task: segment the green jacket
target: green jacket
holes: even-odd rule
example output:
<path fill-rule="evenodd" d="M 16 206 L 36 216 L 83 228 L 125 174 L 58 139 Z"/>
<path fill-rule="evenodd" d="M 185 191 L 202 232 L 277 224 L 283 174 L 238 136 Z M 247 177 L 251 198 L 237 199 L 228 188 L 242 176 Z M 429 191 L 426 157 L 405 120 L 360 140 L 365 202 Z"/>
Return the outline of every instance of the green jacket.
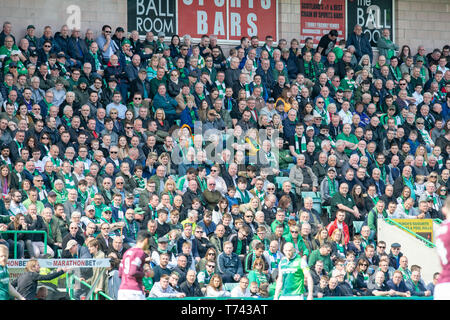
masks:
<path fill-rule="evenodd" d="M 302 238 L 299 236 L 296 243 L 295 244 L 292 235 L 293 234 L 288 234 L 285 238 L 286 242 L 289 242 L 294 244 L 294 247 L 297 247 L 299 251 L 302 256 L 304 255 L 308 256 L 309 255 L 309 251 L 304 242 Z"/>
<path fill-rule="evenodd" d="M 375 207 L 371 209 L 368 214 L 367 221 L 369 227 L 371 231 L 373 231 L 377 232 L 377 225 L 378 213 L 376 207 Z M 383 210 L 383 217 L 385 218 L 389 217 L 388 216 L 385 210 Z"/>
<path fill-rule="evenodd" d="M 59 227 L 59 224 L 54 216 L 52 218 L 48 224 L 43 218 L 43 222 L 48 236 L 47 238 L 48 244 L 52 245 L 57 242 L 62 243 L 62 236 L 61 231 Z"/>
<path fill-rule="evenodd" d="M 278 157 L 279 161 L 279 168 L 283 170 L 287 169 L 289 164 L 292 163 L 293 163 L 293 158 L 289 150 L 281 149 L 277 152 L 275 152 L 275 157 L 279 156 Z"/>
<path fill-rule="evenodd" d="M 378 45 L 379 55 L 383 55 L 385 56 L 387 61 L 389 61 L 394 55 L 395 57 L 395 50 L 399 50 L 399 46 L 394 43 L 389 39 L 387 39 L 381 36 L 378 40 L 377 45 Z"/>
<path fill-rule="evenodd" d="M 314 267 L 315 263 L 319 260 L 323 261 L 324 269 L 328 274 L 332 269 L 333 268 L 333 264 L 332 261 L 329 255 L 325 256 L 322 256 L 320 253 L 319 249 L 317 249 L 313 251 L 312 252 L 309 257 L 308 262 L 309 267 L 312 268 Z"/>

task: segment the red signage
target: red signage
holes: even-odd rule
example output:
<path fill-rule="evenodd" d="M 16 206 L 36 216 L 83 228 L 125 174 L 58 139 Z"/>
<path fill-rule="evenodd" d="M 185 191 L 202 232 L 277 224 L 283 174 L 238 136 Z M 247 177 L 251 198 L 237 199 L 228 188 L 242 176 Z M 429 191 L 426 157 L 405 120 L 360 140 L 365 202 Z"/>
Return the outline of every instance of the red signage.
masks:
<path fill-rule="evenodd" d="M 194 38 L 201 38 L 202 35 L 216 35 L 218 39 L 225 40 L 240 40 L 241 37 L 246 36 L 250 37 L 256 35 L 263 41 L 266 35 L 270 35 L 277 41 L 277 0 L 178 0 L 178 32 L 180 36 L 187 34 Z"/>
<path fill-rule="evenodd" d="M 318 44 L 322 36 L 329 33 L 330 30 L 334 29 L 338 30 L 339 35 L 338 39 L 346 38 L 345 27 L 345 0 L 329 0 L 323 1 L 320 5 L 318 0 L 300 0 L 300 9 L 301 15 L 300 19 L 301 25 L 300 39 L 303 40 L 308 37 L 312 37 L 315 44 Z"/>

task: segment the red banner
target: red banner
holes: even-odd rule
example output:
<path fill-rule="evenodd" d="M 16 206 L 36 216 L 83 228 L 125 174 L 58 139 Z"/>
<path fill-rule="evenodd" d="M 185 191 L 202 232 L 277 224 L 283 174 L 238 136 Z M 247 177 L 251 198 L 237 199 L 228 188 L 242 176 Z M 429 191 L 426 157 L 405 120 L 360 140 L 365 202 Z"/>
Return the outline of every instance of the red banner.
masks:
<path fill-rule="evenodd" d="M 300 0 L 301 6 L 301 15 L 300 19 L 301 25 L 300 39 L 303 41 L 306 37 L 312 37 L 315 44 L 318 44 L 322 36 L 329 33 L 330 30 L 334 29 L 338 30 L 339 35 L 338 39 L 346 38 L 345 27 L 345 0 L 329 0 L 323 1 L 320 5 L 318 0 Z"/>
<path fill-rule="evenodd" d="M 226 40 L 240 40 L 241 37 L 246 36 L 250 37 L 256 35 L 263 41 L 266 35 L 270 35 L 277 41 L 277 0 L 178 0 L 178 32 L 180 36 L 187 34 L 194 38 L 201 38 L 202 35 L 206 35 L 215 34 L 219 39 Z"/>

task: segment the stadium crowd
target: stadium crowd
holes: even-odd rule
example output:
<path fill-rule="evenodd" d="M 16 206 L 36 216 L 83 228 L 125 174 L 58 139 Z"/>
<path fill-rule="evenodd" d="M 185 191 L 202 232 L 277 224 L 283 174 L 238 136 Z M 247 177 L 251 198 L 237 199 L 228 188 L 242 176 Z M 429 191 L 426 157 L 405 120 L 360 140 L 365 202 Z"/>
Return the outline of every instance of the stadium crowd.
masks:
<path fill-rule="evenodd" d="M 338 38 L 336 29 L 323 36 L 316 48 L 312 39 L 274 42 L 274 38 L 242 37 L 239 46 L 224 53 L 215 36 L 204 36 L 195 44 L 189 35 L 175 36 L 165 43 L 165 34 L 147 33 L 143 41 L 136 30 L 128 34 L 120 27 L 103 26 L 96 37 L 90 28 L 84 35 L 63 25 L 57 32 L 49 25 L 41 32 L 28 25 L 25 35 L 15 33 L 12 24 L 6 21 L 0 34 L 0 164 L 0 230 L 45 230 L 48 246 L 44 249 L 43 234 L 19 234 L 16 253 L 13 234 L 2 233 L 0 243 L 9 247 L 10 257 L 25 258 L 111 258 L 111 268 L 97 268 L 83 278 L 114 299 L 120 284 L 118 269 L 124 251 L 135 244 L 138 230 L 146 229 L 153 235 L 149 255 L 151 262 L 142 280 L 148 297 L 176 297 L 193 296 L 272 297 L 284 244 L 292 242 L 298 255 L 309 265 L 314 282 L 314 296 L 431 296 L 438 273 L 428 286 L 421 278 L 421 266 L 409 266 L 398 242 L 389 247 L 377 235 L 377 218 L 442 219 L 441 208 L 450 188 L 450 45 L 428 52 L 423 48 L 398 47 L 391 39 L 388 29 L 382 31 L 376 56 L 359 25 L 346 40 Z"/>

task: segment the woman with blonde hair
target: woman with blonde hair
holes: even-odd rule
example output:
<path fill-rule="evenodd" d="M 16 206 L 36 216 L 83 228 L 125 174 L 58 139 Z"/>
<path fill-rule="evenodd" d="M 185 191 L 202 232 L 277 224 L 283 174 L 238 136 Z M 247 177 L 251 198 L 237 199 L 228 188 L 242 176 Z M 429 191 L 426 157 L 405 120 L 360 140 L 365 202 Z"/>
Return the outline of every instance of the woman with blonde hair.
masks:
<path fill-rule="evenodd" d="M 161 165 L 165 167 L 166 169 L 166 174 L 168 175 L 175 174 L 175 169 L 174 171 L 171 167 L 171 161 L 170 154 L 167 152 L 162 152 L 158 158 L 158 163 L 156 166 L 157 168 L 157 165 Z"/>
<path fill-rule="evenodd" d="M 257 152 L 260 150 L 261 146 L 259 141 L 258 132 L 256 128 L 251 128 L 247 131 L 245 140 L 248 145 L 249 145 L 248 154 L 249 157 L 256 156 Z"/>
<path fill-rule="evenodd" d="M 11 176 L 9 167 L 5 163 L 5 165 L 0 166 L 0 185 L 2 193 L 3 199 L 7 194 L 8 196 L 11 186 Z"/>
<path fill-rule="evenodd" d="M 153 55 L 148 64 L 149 64 L 147 70 L 147 77 L 148 81 L 149 81 L 156 77 L 158 65 L 159 63 L 159 58 L 157 55 Z"/>
<path fill-rule="evenodd" d="M 125 136 L 120 136 L 118 139 L 118 143 L 117 145 L 119 150 L 118 155 L 119 159 L 122 160 L 128 157 L 129 152 L 129 148 L 127 140 Z"/>
<path fill-rule="evenodd" d="M 328 231 L 325 226 L 319 229 L 319 230 L 314 238 L 313 243 L 313 250 L 318 249 L 320 248 L 322 244 L 327 243 L 327 244 L 331 244 L 330 237 L 329 239 Z"/>
<path fill-rule="evenodd" d="M 32 257 L 27 263 L 25 268 L 26 272 L 20 275 L 19 278 L 12 283 L 14 287 L 16 287 L 18 292 L 27 300 L 36 300 L 37 289 L 39 281 L 46 281 L 54 279 L 64 274 L 68 270 L 65 268 L 59 268 L 51 273 L 44 275 L 40 273 L 40 266 L 38 260 Z"/>
<path fill-rule="evenodd" d="M 173 205 L 173 201 L 175 196 L 176 196 L 176 185 L 174 180 L 172 179 L 167 179 L 166 183 L 165 183 L 163 192 L 168 194 L 170 198 L 170 204 Z"/>
<path fill-rule="evenodd" d="M 257 211 L 261 211 L 261 202 L 259 198 L 257 197 L 252 197 L 249 202 L 244 204 L 241 204 L 239 208 L 240 212 L 244 213 L 248 211 L 251 211 L 254 217 Z"/>
<path fill-rule="evenodd" d="M 164 109 L 162 108 L 157 108 L 155 111 L 155 121 L 157 126 L 157 130 L 159 130 L 167 132 L 169 131 L 170 127 L 169 121 L 166 119 L 166 115 Z"/>

